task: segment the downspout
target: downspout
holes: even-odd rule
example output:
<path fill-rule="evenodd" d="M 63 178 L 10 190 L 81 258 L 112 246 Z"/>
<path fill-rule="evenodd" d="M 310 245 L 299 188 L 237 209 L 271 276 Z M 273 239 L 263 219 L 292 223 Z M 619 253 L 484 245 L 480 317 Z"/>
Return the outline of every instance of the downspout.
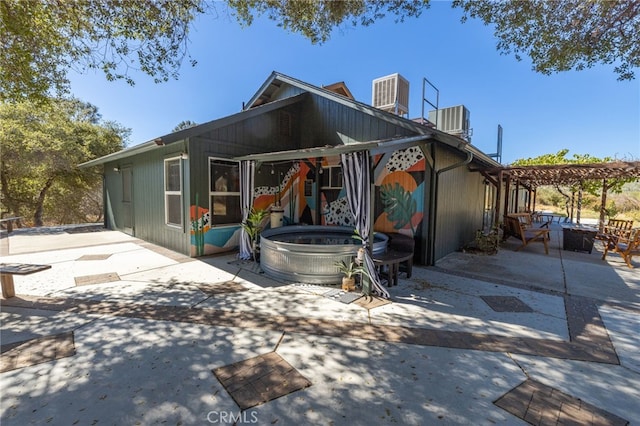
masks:
<path fill-rule="evenodd" d="M 321 184 L 322 164 L 322 157 L 315 157 L 315 190 L 316 188 L 315 199 L 316 206 L 315 217 L 316 225 L 321 225 L 322 217 L 322 210 L 321 203 L 322 199 L 321 194 Z"/>
<path fill-rule="evenodd" d="M 503 172 L 501 169 L 498 174 L 498 178 L 496 187 L 496 191 L 494 211 L 495 211 L 494 216 L 494 227 L 498 228 L 500 224 L 500 208 L 503 195 L 503 183 L 504 177 Z"/>
<path fill-rule="evenodd" d="M 106 176 L 106 168 L 103 164 L 103 172 L 101 177 L 102 179 L 102 197 L 103 203 L 102 208 L 104 216 L 103 219 L 103 225 L 105 229 L 109 229 L 109 222 L 107 218 L 107 199 Z"/>
<path fill-rule="evenodd" d="M 435 167 L 432 168 L 431 179 L 431 184 L 429 206 L 429 219 L 428 242 L 428 259 L 427 266 L 435 266 L 436 217 L 438 196 L 437 195 L 439 177 L 443 173 L 469 164 L 473 159 L 473 153 L 466 150 L 467 158 L 460 162 L 456 163 L 435 171 Z M 432 150 L 434 154 L 434 146 Z"/>

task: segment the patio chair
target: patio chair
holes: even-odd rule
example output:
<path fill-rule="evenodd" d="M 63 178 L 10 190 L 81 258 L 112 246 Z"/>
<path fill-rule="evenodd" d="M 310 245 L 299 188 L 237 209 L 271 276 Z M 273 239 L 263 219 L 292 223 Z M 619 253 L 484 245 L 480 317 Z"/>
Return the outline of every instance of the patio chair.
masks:
<path fill-rule="evenodd" d="M 617 234 L 611 234 L 605 248 L 602 258 L 604 261 L 608 253 L 616 253 L 621 256 L 629 268 L 634 268 L 631 262 L 634 255 L 640 255 L 640 228 L 635 229 L 618 231 Z"/>
<path fill-rule="evenodd" d="M 602 231 L 597 233 L 595 239 L 602 241 L 605 248 L 605 250 L 612 236 L 616 236 L 621 231 L 631 230 L 633 227 L 633 220 L 609 219 L 607 223 L 603 227 Z"/>
<path fill-rule="evenodd" d="M 518 216 L 514 215 L 505 215 L 504 237 L 505 241 L 510 235 L 522 241 L 522 245 L 515 250 L 518 251 L 532 242 L 541 242 L 544 244 L 545 252 L 548 256 L 549 228 L 543 226 L 539 228 L 527 227 Z"/>

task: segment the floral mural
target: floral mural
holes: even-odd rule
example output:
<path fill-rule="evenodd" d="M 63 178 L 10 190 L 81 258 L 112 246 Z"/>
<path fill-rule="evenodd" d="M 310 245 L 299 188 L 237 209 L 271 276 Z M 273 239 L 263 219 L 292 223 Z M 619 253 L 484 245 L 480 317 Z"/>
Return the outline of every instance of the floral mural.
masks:
<path fill-rule="evenodd" d="M 279 185 L 260 185 L 260 176 L 256 177 L 256 187 L 254 191 L 254 208 L 268 210 L 275 205 L 280 205 L 284 211 L 284 224 L 353 225 L 353 218 L 350 212 L 342 182 L 339 156 L 316 162 L 314 158 L 293 163 L 286 173 L 279 173 Z M 418 231 L 424 215 L 424 193 L 425 159 L 419 147 L 394 152 L 383 167 L 378 167 L 374 178 L 376 188 L 375 201 L 376 216 L 374 227 L 377 232 L 400 233 L 413 237 Z M 239 243 L 240 226 L 211 227 L 209 221 L 209 210 L 192 204 L 190 214 L 192 255 L 197 256 L 229 251 L 238 247 Z M 316 181 L 316 167 L 321 167 L 320 186 Z M 318 198 L 317 193 L 319 189 L 320 216 L 316 217 Z"/>

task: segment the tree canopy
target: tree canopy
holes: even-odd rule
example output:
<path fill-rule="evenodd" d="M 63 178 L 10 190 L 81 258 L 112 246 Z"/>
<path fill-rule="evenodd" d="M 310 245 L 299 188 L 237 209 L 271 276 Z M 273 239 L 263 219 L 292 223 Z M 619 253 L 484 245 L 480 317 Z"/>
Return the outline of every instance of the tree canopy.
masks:
<path fill-rule="evenodd" d="M 365 0 L 333 1 L 329 0 L 311 1 L 286 0 L 282 1 L 264 0 L 227 0 L 228 5 L 232 9 L 238 21 L 244 25 L 251 25 L 255 16 L 265 15 L 279 26 L 286 30 L 303 35 L 313 43 L 319 43 L 326 42 L 335 28 L 344 24 L 368 26 L 390 13 L 396 16 L 396 22 L 401 22 L 407 17 L 419 17 L 423 11 L 429 7 L 429 0 Z"/>
<path fill-rule="evenodd" d="M 65 218 L 70 221 L 75 219 L 73 211 L 81 212 L 80 206 L 85 195 L 101 185 L 101 175 L 94 170 L 83 170 L 76 167 L 79 163 L 120 150 L 130 131 L 115 123 L 103 121 L 95 106 L 76 100 L 55 99 L 43 104 L 35 104 L 31 102 L 0 103 L 0 145 L 2 149 L 0 160 L 0 210 L 4 213 L 25 217 L 36 226 L 42 226 L 47 213 L 58 212 L 58 219 Z"/>
<path fill-rule="evenodd" d="M 45 100 L 48 96 L 65 94 L 69 91 L 68 71 L 72 69 L 82 72 L 93 69 L 102 71 L 108 80 L 123 79 L 134 85 L 131 70 L 140 70 L 159 82 L 178 77 L 181 65 L 186 60 L 194 66 L 197 61 L 188 52 L 189 30 L 196 17 L 202 14 L 233 16 L 241 25 L 251 25 L 256 16 L 266 16 L 285 30 L 303 35 L 313 43 L 327 42 L 335 28 L 346 25 L 367 26 L 389 14 L 394 15 L 398 23 L 409 17 L 417 17 L 429 7 L 429 0 L 352 0 L 348 1 L 250 0 L 170 0 L 125 1 L 117 0 L 77 0 L 65 2 L 50 0 L 1 0 L 0 8 L 0 100 Z M 498 51 L 521 59 L 523 55 L 529 56 L 536 71 L 547 74 L 571 69 L 582 70 L 598 63 L 613 64 L 620 80 L 633 79 L 640 62 L 640 1 L 531 0 L 527 1 L 457 0 L 451 4 L 464 10 L 463 20 L 477 18 L 494 26 Z M 225 9 L 222 14 L 215 9 Z"/>
<path fill-rule="evenodd" d="M 492 24 L 495 28 L 495 35 L 498 39 L 497 49 L 502 53 L 507 54 L 513 53 L 519 61 L 523 54 L 531 58 L 535 71 L 546 74 L 574 69 L 579 70 L 592 67 L 598 63 L 615 65 L 614 72 L 618 74 L 618 80 L 629 80 L 635 78 L 634 69 L 640 68 L 640 2 L 625 0 L 572 0 L 550 1 L 546 0 L 508 1 L 476 0 L 455 0 L 452 5 L 464 8 L 465 14 L 464 20 L 470 18 L 480 18 L 486 24 Z"/>
<path fill-rule="evenodd" d="M 196 15 L 204 12 L 202 0 L 154 0 L 146 1 L 90 0 L 57 1 L 47 0 L 1 0 L 0 5 L 0 40 L 2 48 L 0 55 L 0 100 L 20 101 L 26 99 L 43 101 L 50 95 L 63 95 L 68 93 L 69 85 L 67 74 L 71 68 L 81 72 L 91 69 L 102 70 L 108 80 L 124 79 L 131 84 L 135 83 L 130 76 L 131 69 L 138 69 L 153 77 L 156 82 L 165 81 L 172 77 L 177 78 L 179 69 L 185 57 L 195 64 L 189 56 L 187 47 L 189 27 Z"/>

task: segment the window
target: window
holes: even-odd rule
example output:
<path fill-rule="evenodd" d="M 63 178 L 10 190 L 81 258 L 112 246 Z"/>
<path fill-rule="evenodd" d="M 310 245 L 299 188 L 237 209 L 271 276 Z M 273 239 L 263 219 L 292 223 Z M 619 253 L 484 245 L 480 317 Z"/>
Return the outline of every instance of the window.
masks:
<path fill-rule="evenodd" d="M 233 161 L 210 158 L 210 220 L 212 226 L 216 226 L 238 224 L 242 222 L 242 217 L 240 197 L 240 179 L 239 162 Z"/>
<path fill-rule="evenodd" d="M 182 177 L 181 162 L 180 158 L 175 158 L 171 159 L 166 159 L 164 163 L 165 185 L 165 223 L 168 225 L 181 227 L 183 223 L 182 194 Z"/>
<path fill-rule="evenodd" d="M 330 166 L 322 169 L 322 173 L 320 177 L 321 188 L 340 189 L 343 187 L 343 175 L 341 166 Z"/>

